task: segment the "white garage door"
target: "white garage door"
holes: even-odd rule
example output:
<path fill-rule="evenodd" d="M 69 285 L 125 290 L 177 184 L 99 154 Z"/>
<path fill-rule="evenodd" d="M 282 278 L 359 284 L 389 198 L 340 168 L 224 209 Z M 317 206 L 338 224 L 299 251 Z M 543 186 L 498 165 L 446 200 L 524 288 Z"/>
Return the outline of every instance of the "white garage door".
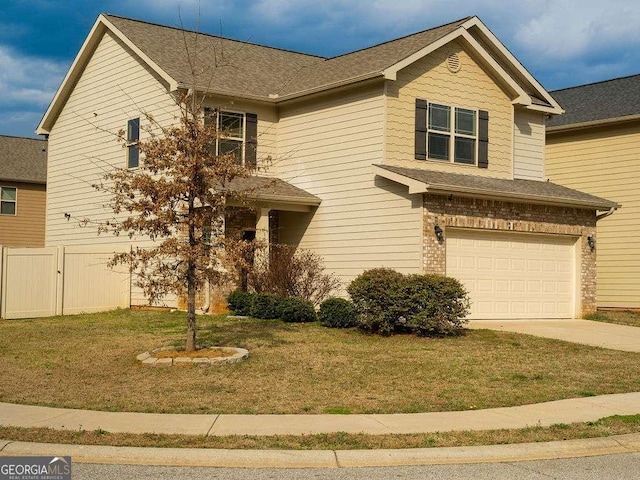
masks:
<path fill-rule="evenodd" d="M 486 232 L 467 230 L 446 230 L 446 274 L 462 281 L 469 292 L 472 304 L 470 319 L 558 318 L 573 318 L 575 305 L 575 238 L 543 235 Z"/>

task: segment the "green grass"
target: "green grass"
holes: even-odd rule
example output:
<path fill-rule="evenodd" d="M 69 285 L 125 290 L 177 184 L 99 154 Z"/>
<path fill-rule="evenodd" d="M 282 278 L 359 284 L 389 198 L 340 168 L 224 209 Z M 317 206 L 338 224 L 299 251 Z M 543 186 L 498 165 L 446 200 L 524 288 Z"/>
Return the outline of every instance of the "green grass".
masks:
<path fill-rule="evenodd" d="M 548 427 L 530 427 L 521 429 L 453 432 L 442 432 L 422 434 L 387 435 L 347 434 L 343 432 L 324 434 L 296 436 L 283 435 L 273 436 L 199 436 L 148 434 L 118 434 L 100 430 L 91 431 L 81 430 L 74 431 L 39 428 L 0 427 L 0 439 L 16 441 L 70 444 L 178 448 L 257 449 L 336 450 L 422 448 L 439 447 L 451 447 L 557 441 L 584 438 L 591 438 L 640 432 L 640 415 L 608 417 L 594 422 L 567 424 L 559 424 Z"/>
<path fill-rule="evenodd" d="M 599 310 L 598 312 L 586 315 L 583 319 L 631 326 L 640 327 L 640 312 L 627 310 Z"/>
<path fill-rule="evenodd" d="M 139 353 L 165 345 L 182 346 L 186 329 L 185 313 L 120 310 L 106 313 L 30 320 L 0 321 L 0 401 L 17 403 L 98 410 L 173 413 L 297 414 L 400 413 L 462 410 L 521 405 L 582 396 L 640 391 L 640 355 L 503 332 L 472 330 L 464 336 L 440 339 L 421 338 L 405 335 L 386 337 L 364 335 L 355 330 L 328 329 L 315 324 L 288 324 L 278 321 L 234 320 L 223 317 L 199 317 L 199 344 L 206 346 L 222 345 L 248 348 L 251 358 L 239 364 L 203 368 L 185 367 L 157 368 L 141 366 L 134 358 Z"/>

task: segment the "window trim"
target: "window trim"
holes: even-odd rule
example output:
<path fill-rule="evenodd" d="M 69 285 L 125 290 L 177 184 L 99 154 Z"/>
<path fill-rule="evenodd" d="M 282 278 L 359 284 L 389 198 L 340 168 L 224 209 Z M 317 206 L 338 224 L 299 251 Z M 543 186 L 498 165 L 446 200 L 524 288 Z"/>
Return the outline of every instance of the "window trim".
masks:
<path fill-rule="evenodd" d="M 426 111 L 426 123 L 425 127 L 426 135 L 426 159 L 441 163 L 444 162 L 457 165 L 475 166 L 479 167 L 479 109 L 472 108 L 440 102 L 434 102 L 428 101 Z M 436 129 L 430 127 L 429 117 L 430 118 L 431 105 L 449 108 L 449 126 L 448 130 Z M 456 138 L 464 138 L 474 140 L 473 163 L 456 161 Z M 457 110 L 466 110 L 474 113 L 474 124 L 475 134 L 471 135 L 463 133 L 457 133 L 456 128 Z M 448 159 L 439 158 L 432 156 L 429 147 L 429 140 L 432 134 L 449 137 L 447 145 L 448 149 L 447 153 Z"/>
<path fill-rule="evenodd" d="M 18 215 L 17 202 L 18 204 L 18 187 L 14 186 L 2 185 L 0 188 L 0 215 L 9 217 Z M 10 189 L 15 190 L 15 200 L 2 200 L 2 189 Z M 1 208 L 1 203 L 12 203 L 14 206 L 14 213 L 2 213 Z"/>
<path fill-rule="evenodd" d="M 140 153 L 139 149 L 140 129 L 140 117 L 136 117 L 127 119 L 127 126 L 125 142 L 126 154 L 126 168 L 129 170 L 134 170 L 140 167 Z M 134 149 L 137 153 L 137 163 L 135 166 L 131 166 L 130 161 L 130 152 Z M 137 120 L 137 125 L 135 138 L 130 138 L 130 131 L 129 126 Z"/>
<path fill-rule="evenodd" d="M 220 129 L 220 123 L 221 115 L 226 114 L 242 115 L 242 131 L 243 137 L 223 136 L 221 135 L 216 141 L 216 155 L 221 155 L 220 150 L 220 140 L 229 140 L 237 142 L 241 142 L 241 147 L 240 151 L 241 155 L 240 161 L 242 166 L 246 166 L 247 125 L 247 112 L 225 109 L 218 109 L 220 108 L 205 106 L 204 111 L 203 119 L 208 115 L 215 114 L 216 128 L 222 133 Z"/>

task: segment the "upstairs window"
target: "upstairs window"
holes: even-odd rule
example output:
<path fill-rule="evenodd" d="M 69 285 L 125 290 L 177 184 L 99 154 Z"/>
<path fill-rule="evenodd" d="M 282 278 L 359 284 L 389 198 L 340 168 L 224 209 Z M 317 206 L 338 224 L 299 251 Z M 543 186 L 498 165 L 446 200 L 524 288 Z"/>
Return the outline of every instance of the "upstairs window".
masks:
<path fill-rule="evenodd" d="M 476 161 L 477 125 L 477 114 L 475 110 L 430 103 L 428 107 L 428 141 L 427 150 L 428 158 L 432 159 L 450 161 L 457 163 L 475 165 Z"/>
<path fill-rule="evenodd" d="M 488 124 L 489 116 L 487 111 L 452 106 L 436 103 L 431 103 L 421 99 L 416 99 L 415 124 L 415 160 L 422 160 L 430 159 L 460 164 L 476 165 L 480 168 L 488 168 Z"/>
<path fill-rule="evenodd" d="M 229 154 L 234 156 L 237 164 L 242 164 L 244 155 L 244 147 L 245 117 L 243 113 L 220 112 L 218 116 L 218 128 L 222 136 L 218 141 L 218 155 Z"/>
<path fill-rule="evenodd" d="M 139 167 L 139 144 L 138 144 L 140 136 L 140 118 L 129 119 L 127 125 L 126 139 L 127 159 L 127 168 L 132 169 Z"/>
<path fill-rule="evenodd" d="M 0 187 L 0 215 L 16 215 L 17 208 L 17 188 L 13 187 Z"/>
<path fill-rule="evenodd" d="M 234 156 L 237 164 L 246 166 L 250 168 L 255 168 L 256 162 L 257 115 L 249 113 L 244 113 L 215 110 L 209 107 L 205 107 L 204 118 L 205 125 L 215 124 L 216 128 L 220 133 L 220 137 L 217 141 L 215 146 L 217 155 L 230 154 Z"/>

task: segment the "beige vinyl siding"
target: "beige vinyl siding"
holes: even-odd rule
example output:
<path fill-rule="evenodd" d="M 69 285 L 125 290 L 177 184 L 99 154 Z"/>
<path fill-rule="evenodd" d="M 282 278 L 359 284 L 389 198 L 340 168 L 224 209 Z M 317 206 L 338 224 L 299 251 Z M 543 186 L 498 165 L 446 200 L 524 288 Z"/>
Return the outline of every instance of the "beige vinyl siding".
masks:
<path fill-rule="evenodd" d="M 8 247 L 43 247 L 45 242 L 46 185 L 4 181 L 0 179 L 0 187 L 12 187 L 17 189 L 16 215 L 0 215 L 0 245 Z"/>
<path fill-rule="evenodd" d="M 514 113 L 514 178 L 533 180 L 545 180 L 544 176 L 545 120 L 543 113 L 516 109 Z"/>
<path fill-rule="evenodd" d="M 513 130 L 513 108 L 510 98 L 493 79 L 458 42 L 452 42 L 400 71 L 395 82 L 387 82 L 386 164 L 414 168 L 424 168 L 449 172 L 506 178 L 512 178 Z M 436 160 L 415 160 L 414 136 L 415 132 L 415 100 L 418 98 L 436 103 L 478 110 L 487 110 L 489 114 L 489 168 L 481 169 L 474 166 L 454 164 Z M 457 53 L 460 59 L 461 67 L 459 73 L 451 73 L 446 64 L 447 54 Z"/>
<path fill-rule="evenodd" d="M 132 243 L 141 246 L 149 245 L 150 240 L 142 238 L 129 238 L 126 234 L 118 237 L 105 233 L 98 235 L 97 224 L 113 217 L 113 213 L 104 206 L 110 198 L 108 194 L 97 191 L 92 185 L 100 182 L 104 173 L 115 167 L 126 167 L 126 151 L 116 137 L 118 131 L 126 129 L 127 120 L 141 116 L 141 138 L 146 136 L 144 129 L 150 124 L 144 117 L 144 112 L 152 113 L 155 121 L 162 125 L 169 125 L 178 122 L 179 112 L 166 87 L 127 47 L 108 31 L 98 45 L 68 99 L 50 133 L 48 151 L 48 179 L 46 245 L 86 245 Z M 137 289 L 132 292 L 132 304 L 147 303 Z M 65 217 L 65 212 L 72 216 L 68 221 Z"/>
<path fill-rule="evenodd" d="M 612 215 L 597 222 L 597 257 L 597 303 L 599 307 L 621 307 L 640 308 L 640 201 L 640 191 L 637 182 L 640 177 L 640 123 L 581 131 L 547 135 L 546 162 L 546 174 L 552 181 L 612 200 L 623 206 Z"/>
<path fill-rule="evenodd" d="M 340 275 L 344 286 L 365 269 L 386 266 L 405 272 L 419 273 L 421 268 L 421 198 L 417 195 L 409 197 L 406 187 L 373 176 L 371 164 L 382 163 L 384 104 L 381 85 L 317 102 L 282 108 L 278 128 L 278 154 L 275 165 L 278 176 L 320 197 L 323 201 L 317 211 L 310 213 L 280 212 L 280 240 L 313 250 L 323 257 L 327 270 Z"/>

